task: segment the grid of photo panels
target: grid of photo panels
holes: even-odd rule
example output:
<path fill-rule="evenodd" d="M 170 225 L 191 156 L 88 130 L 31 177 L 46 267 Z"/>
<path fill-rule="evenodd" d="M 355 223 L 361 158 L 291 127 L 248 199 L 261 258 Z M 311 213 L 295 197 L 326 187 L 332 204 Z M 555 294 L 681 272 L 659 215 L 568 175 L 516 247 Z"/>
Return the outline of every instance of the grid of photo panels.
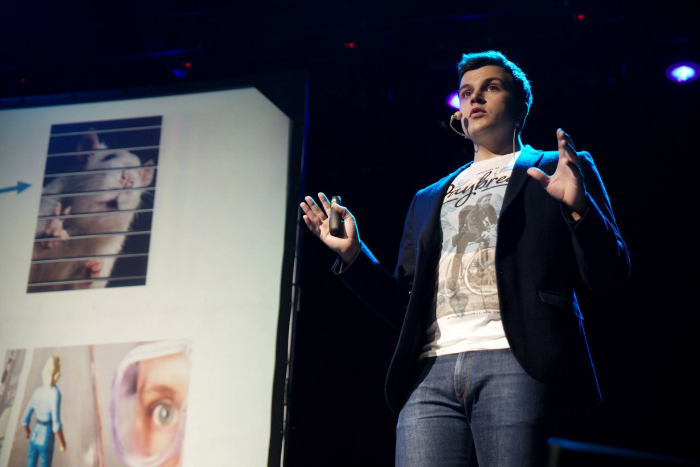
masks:
<path fill-rule="evenodd" d="M 9 466 L 98 467 L 172 467 L 181 465 L 182 460 L 190 377 L 192 344 L 187 338 L 144 342 L 9 350 L 5 355 L 2 385 L 0 389 L 0 455 L 5 454 Z"/>
<path fill-rule="evenodd" d="M 155 193 L 162 120 L 161 115 L 137 118 L 52 125 L 48 146 L 47 159 L 27 290 L 27 293 L 145 285 Z"/>

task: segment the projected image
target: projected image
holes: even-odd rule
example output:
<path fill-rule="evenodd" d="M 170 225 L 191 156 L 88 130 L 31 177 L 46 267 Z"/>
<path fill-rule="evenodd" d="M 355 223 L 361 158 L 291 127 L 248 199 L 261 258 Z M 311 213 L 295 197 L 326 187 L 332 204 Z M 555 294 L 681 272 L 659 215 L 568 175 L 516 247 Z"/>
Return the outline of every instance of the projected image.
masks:
<path fill-rule="evenodd" d="M 154 342 L 37 349 L 27 351 L 31 356 L 17 363 L 16 354 L 26 350 L 10 350 L 7 355 L 15 355 L 15 366 L 23 369 L 26 373 L 23 395 L 16 398 L 18 417 L 9 459 L 9 465 L 72 467 L 124 466 L 129 467 L 180 467 L 181 463 L 189 387 L 191 344 L 189 340 L 168 340 Z"/>
<path fill-rule="evenodd" d="M 148 465 L 163 467 L 175 467 L 181 465 L 181 450 L 184 432 L 188 394 L 190 367 L 190 345 L 186 342 L 158 342 L 135 346 L 125 355 L 116 369 L 111 390 L 110 405 L 111 432 L 117 454 L 126 465 L 133 467 Z"/>
<path fill-rule="evenodd" d="M 27 292 L 37 292 L 145 285 L 154 201 L 162 117 L 146 117 L 131 119 L 87 122 L 53 125 L 49 141 L 47 159 Z"/>

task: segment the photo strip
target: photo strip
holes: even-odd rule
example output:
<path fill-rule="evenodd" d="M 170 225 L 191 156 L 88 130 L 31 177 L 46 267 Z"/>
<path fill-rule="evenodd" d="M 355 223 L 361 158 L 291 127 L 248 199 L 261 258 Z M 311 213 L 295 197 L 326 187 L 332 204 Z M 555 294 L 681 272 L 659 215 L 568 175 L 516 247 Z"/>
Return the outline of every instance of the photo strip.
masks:
<path fill-rule="evenodd" d="M 13 349 L 6 353 L 4 363 L 8 376 L 0 394 L 1 445 L 0 459 L 5 449 L 10 449 L 8 466 L 101 467 L 177 467 L 181 465 L 189 388 L 192 345 L 190 340 L 166 340 L 149 342 L 29 349 Z"/>
<path fill-rule="evenodd" d="M 161 131 L 162 116 L 53 125 L 48 146 L 47 160 L 34 244 L 27 293 L 37 292 L 145 285 L 153 211 Z"/>

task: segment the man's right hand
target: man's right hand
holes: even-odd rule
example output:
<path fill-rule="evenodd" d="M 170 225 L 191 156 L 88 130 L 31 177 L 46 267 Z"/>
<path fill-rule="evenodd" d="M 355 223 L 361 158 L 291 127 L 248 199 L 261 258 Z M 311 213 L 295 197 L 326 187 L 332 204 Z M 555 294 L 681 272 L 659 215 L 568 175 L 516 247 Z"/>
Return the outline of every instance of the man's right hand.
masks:
<path fill-rule="evenodd" d="M 326 244 L 329 248 L 338 253 L 345 264 L 350 264 L 358 254 L 361 244 L 354 216 L 343 206 L 336 204 L 333 209 L 340 215 L 343 220 L 343 230 L 340 237 L 336 237 L 330 234 L 329 221 L 331 210 L 331 203 L 324 193 L 317 194 L 323 208 L 322 210 L 312 197 L 306 196 L 305 201 L 300 204 L 301 208 L 304 212 L 303 219 L 309 229 Z"/>

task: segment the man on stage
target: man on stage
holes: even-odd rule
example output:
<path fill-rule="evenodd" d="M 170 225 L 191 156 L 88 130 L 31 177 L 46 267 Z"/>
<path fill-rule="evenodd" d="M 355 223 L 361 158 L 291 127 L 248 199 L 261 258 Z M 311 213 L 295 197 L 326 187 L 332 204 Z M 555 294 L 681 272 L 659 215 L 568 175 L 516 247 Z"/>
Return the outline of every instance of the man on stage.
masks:
<path fill-rule="evenodd" d="M 621 236 L 602 180 L 589 153 L 576 151 L 570 137 L 561 129 L 556 130 L 557 150 L 544 152 L 521 143 L 520 135 L 532 102 L 530 84 L 522 70 L 497 50 L 463 55 L 458 67 L 460 110 L 454 117 L 461 122 L 462 134 L 474 145 L 474 160 L 414 195 L 406 220 L 394 274 L 383 267 L 360 238 L 355 218 L 345 206 L 331 205 L 325 195 L 319 192 L 320 206 L 309 196 L 301 205 L 308 228 L 339 256 L 332 270 L 373 310 L 401 333 L 388 373 L 385 388 L 388 405 L 398 414 L 396 463 L 397 467 L 468 466 L 476 458 L 480 467 L 541 467 L 547 465 L 547 439 L 568 424 L 576 414 L 589 410 L 599 402 L 600 394 L 584 331 L 577 291 L 586 288 L 596 293 L 616 292 L 627 280 L 631 269 L 627 247 Z M 471 242 L 452 241 L 456 237 L 469 238 L 469 222 L 460 222 L 460 213 L 467 207 L 486 210 L 491 214 L 481 216 L 480 237 Z M 344 230 L 338 238 L 329 234 L 328 219 L 332 209 L 343 217 Z M 496 241 L 484 241 L 491 234 Z"/>

